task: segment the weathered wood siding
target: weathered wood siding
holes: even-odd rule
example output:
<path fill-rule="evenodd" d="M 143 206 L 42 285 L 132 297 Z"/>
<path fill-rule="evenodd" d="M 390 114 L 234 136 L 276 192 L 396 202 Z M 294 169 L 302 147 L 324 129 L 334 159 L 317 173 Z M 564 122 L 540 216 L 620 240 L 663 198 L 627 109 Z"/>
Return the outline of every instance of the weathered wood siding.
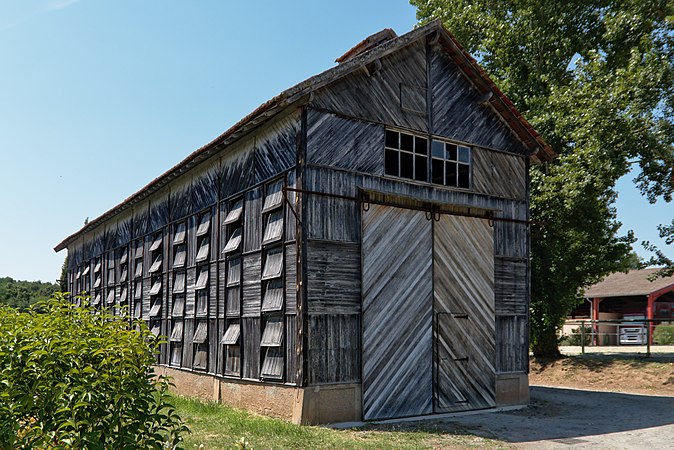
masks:
<path fill-rule="evenodd" d="M 372 121 L 423 131 L 427 131 L 426 102 L 426 58 L 425 43 L 417 42 L 381 58 L 381 69 L 370 77 L 362 70 L 348 75 L 328 87 L 316 91 L 311 105 L 318 108 Z"/>
<path fill-rule="evenodd" d="M 360 258 L 360 245 L 326 241 L 312 241 L 308 242 L 307 260 L 308 288 L 308 314 L 359 314 L 361 307 Z"/>
<path fill-rule="evenodd" d="M 307 357 L 308 375 L 309 385 L 331 383 L 347 383 L 360 381 L 360 315 L 356 314 L 316 314 L 308 316 L 308 353 Z"/>
<path fill-rule="evenodd" d="M 363 417 L 367 420 L 427 414 L 433 412 L 432 337 L 433 309 L 432 280 L 432 237 L 431 222 L 425 218 L 424 213 L 385 206 L 371 205 L 369 210 L 363 212 L 362 274 L 363 286 Z"/>
<path fill-rule="evenodd" d="M 522 200 L 526 200 L 526 170 L 524 157 L 474 147 L 472 154 L 473 169 L 472 176 L 474 191 L 480 193 L 500 197 Z"/>
<path fill-rule="evenodd" d="M 324 112 L 309 109 L 308 114 L 307 147 L 307 162 L 311 164 L 341 168 L 352 171 L 370 173 L 378 175 L 384 174 L 384 156 L 383 147 L 385 126 L 359 120 L 349 119 Z"/>
<path fill-rule="evenodd" d="M 294 382 L 296 370 L 295 275 L 295 216 L 282 202 L 274 208 L 284 216 L 283 235 L 273 245 L 282 246 L 285 256 L 284 270 L 280 278 L 284 293 L 280 310 L 262 314 L 262 263 L 268 248 L 262 249 L 261 242 L 264 226 L 262 209 L 266 183 L 273 178 L 287 180 L 289 185 L 295 186 L 294 169 L 300 116 L 287 114 L 175 179 L 159 192 L 89 233 L 69 250 L 77 257 L 71 268 L 70 284 L 84 287 L 87 276 L 93 279 L 94 268 L 101 263 L 97 272 L 100 282 L 91 295 L 98 294 L 101 307 L 107 306 L 108 294 L 120 300 L 125 286 L 131 314 L 146 321 L 153 331 L 167 336 L 169 343 L 163 344 L 157 363 L 261 381 L 261 363 L 266 352 L 260 341 L 264 323 L 282 318 L 281 358 L 275 357 L 271 366 L 277 371 L 280 363 L 280 376 L 271 380 L 278 382 Z M 236 227 L 243 227 L 241 243 L 235 251 L 226 254 L 222 252 Z M 241 217 L 229 226 L 224 221 L 236 199 L 244 199 Z M 231 324 L 241 326 L 233 344 L 222 344 L 223 337 Z M 228 269 L 232 261 L 239 261 L 233 272 Z M 77 281 L 74 275 L 78 269 L 81 273 Z M 81 275 L 87 265 L 90 271 Z"/>
<path fill-rule="evenodd" d="M 478 104 L 480 95 L 460 71 L 450 57 L 438 45 L 434 45 L 431 52 L 430 75 L 432 90 L 432 133 L 438 135 L 484 147 L 516 153 L 524 153 L 525 151 L 520 141 L 516 139 L 511 131 L 491 108 Z"/>
<path fill-rule="evenodd" d="M 434 309 L 436 316 L 436 336 L 437 396 L 436 411 L 443 412 L 488 408 L 495 405 L 495 329 L 493 231 L 485 219 L 444 215 L 434 223 Z"/>

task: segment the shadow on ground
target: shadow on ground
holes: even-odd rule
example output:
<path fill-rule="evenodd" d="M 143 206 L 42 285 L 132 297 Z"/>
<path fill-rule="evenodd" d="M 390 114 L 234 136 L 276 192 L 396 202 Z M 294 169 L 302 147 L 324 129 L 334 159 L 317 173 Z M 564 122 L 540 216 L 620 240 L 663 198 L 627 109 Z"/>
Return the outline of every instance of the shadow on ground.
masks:
<path fill-rule="evenodd" d="M 583 446 L 583 444 L 598 445 L 602 448 L 670 448 L 674 439 L 674 397 L 666 397 L 590 391 L 534 386 L 531 390 L 531 403 L 529 407 L 520 410 L 496 413 L 486 413 L 424 421 L 423 428 L 437 432 L 464 432 L 513 443 L 532 443 L 538 441 L 549 441 L 565 445 Z M 417 424 L 398 424 L 398 429 L 409 427 L 410 432 Z"/>

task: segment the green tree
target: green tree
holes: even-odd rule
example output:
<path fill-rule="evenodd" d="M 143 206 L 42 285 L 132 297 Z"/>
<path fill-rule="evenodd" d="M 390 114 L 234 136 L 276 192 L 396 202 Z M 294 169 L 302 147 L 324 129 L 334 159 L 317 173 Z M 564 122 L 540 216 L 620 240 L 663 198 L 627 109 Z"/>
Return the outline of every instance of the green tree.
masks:
<path fill-rule="evenodd" d="M 59 290 L 58 284 L 38 281 L 25 281 L 15 280 L 10 277 L 4 277 L 0 279 L 0 304 L 5 304 L 15 308 L 24 309 L 37 302 L 48 299 L 53 293 Z"/>
<path fill-rule="evenodd" d="M 542 225 L 532 227 L 531 340 L 535 356 L 558 356 L 557 332 L 567 314 L 578 302 L 581 289 L 611 272 L 628 268 L 633 235 L 618 236 L 615 206 L 615 180 L 627 173 L 635 160 L 642 170 L 635 181 L 651 201 L 660 198 L 670 202 L 674 190 L 673 171 L 674 163 L 674 2 L 670 0 L 576 0 L 556 1 L 534 0 L 411 0 L 421 22 L 439 18 L 486 70 L 532 124 L 560 155 L 553 163 L 533 167 L 531 171 L 531 200 L 532 220 Z"/>
<path fill-rule="evenodd" d="M 67 292 L 68 290 L 68 286 L 67 279 L 69 259 L 67 255 L 62 265 L 62 268 L 59 280 L 58 281 L 59 290 L 62 292 Z"/>

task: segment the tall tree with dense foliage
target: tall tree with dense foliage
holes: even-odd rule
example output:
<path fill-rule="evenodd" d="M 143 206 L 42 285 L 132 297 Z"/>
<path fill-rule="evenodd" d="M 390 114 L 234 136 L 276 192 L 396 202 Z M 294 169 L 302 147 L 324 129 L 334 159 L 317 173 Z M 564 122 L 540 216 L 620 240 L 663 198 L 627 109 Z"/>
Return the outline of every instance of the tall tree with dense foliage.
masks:
<path fill-rule="evenodd" d="M 54 293 L 59 290 L 59 286 L 53 283 L 38 281 L 27 281 L 15 280 L 10 277 L 2 277 L 0 280 L 0 304 L 5 304 L 15 308 L 24 309 L 37 302 L 46 300 Z"/>
<path fill-rule="evenodd" d="M 533 167 L 531 173 L 531 198 L 532 220 L 541 225 L 532 227 L 531 337 L 534 354 L 538 356 L 558 356 L 557 331 L 569 311 L 578 301 L 579 289 L 598 280 L 607 273 L 627 268 L 633 235 L 619 236 L 615 207 L 615 183 L 637 161 L 641 170 L 636 182 L 648 199 L 671 201 L 674 189 L 674 0 L 575 0 L 557 1 L 535 0 L 411 0 L 422 23 L 439 18 L 486 70 L 517 107 L 560 155 L 553 163 Z"/>

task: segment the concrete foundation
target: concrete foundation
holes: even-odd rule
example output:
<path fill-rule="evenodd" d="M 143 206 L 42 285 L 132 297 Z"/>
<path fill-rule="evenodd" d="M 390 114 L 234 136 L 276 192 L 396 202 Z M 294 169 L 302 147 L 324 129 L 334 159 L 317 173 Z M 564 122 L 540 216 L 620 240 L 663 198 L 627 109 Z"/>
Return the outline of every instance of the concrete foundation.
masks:
<path fill-rule="evenodd" d="M 498 374 L 496 381 L 496 407 L 520 405 L 525 405 L 529 403 L 530 399 L 528 377 L 527 373 L 512 373 L 508 374 Z"/>
<path fill-rule="evenodd" d="M 279 418 L 298 424 L 323 424 L 341 422 L 358 421 L 362 419 L 362 397 L 360 384 L 344 384 L 324 385 L 302 388 L 290 385 L 274 384 L 265 384 L 245 380 L 223 379 L 206 374 L 175 369 L 163 366 L 155 366 L 156 375 L 170 376 L 174 386 L 172 390 L 178 394 L 226 404 L 233 407 L 246 410 L 267 416 Z"/>
<path fill-rule="evenodd" d="M 163 366 L 156 366 L 155 374 L 169 376 L 175 386 L 173 390 L 178 394 L 226 404 L 233 407 L 272 417 L 284 419 L 296 424 L 305 424 L 309 425 L 350 422 L 358 422 L 362 420 L 362 389 L 360 384 L 333 384 L 313 386 L 303 388 L 290 385 L 276 384 L 267 384 L 251 381 L 219 378 L 212 375 L 175 369 Z M 519 405 L 526 405 L 529 401 L 529 392 L 528 375 L 524 373 L 497 374 L 496 385 L 496 407 Z"/>

